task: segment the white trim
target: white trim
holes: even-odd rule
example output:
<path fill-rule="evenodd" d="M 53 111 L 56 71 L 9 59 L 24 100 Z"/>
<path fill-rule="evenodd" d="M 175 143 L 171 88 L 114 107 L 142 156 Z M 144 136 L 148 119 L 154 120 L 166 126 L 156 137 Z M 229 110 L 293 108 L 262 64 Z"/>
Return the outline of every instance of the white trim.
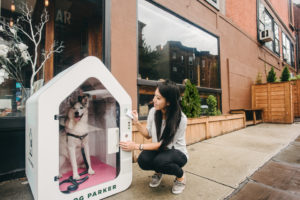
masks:
<path fill-rule="evenodd" d="M 219 1 L 221 0 L 206 0 L 207 2 L 219 10 L 220 9 L 220 5 Z M 215 1 L 216 1 L 216 2 L 215 3 Z"/>

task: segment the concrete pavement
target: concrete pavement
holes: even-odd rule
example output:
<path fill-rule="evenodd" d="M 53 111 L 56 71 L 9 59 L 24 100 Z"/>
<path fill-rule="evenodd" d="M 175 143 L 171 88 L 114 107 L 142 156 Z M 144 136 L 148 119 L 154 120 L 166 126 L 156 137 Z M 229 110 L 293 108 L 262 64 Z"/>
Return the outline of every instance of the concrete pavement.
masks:
<path fill-rule="evenodd" d="M 188 146 L 188 149 L 190 158 L 187 165 L 183 168 L 186 172 L 187 182 L 185 192 L 179 195 L 172 195 L 171 190 L 174 177 L 170 176 L 164 176 L 160 186 L 157 188 L 150 188 L 148 185 L 153 172 L 143 171 L 138 167 L 136 163 L 133 164 L 133 178 L 132 185 L 125 191 L 107 198 L 112 200 L 117 199 L 127 200 L 134 199 L 198 199 L 211 200 L 235 198 L 238 199 L 237 195 L 244 191 L 243 186 L 249 182 L 249 178 L 253 174 L 272 158 L 284 149 L 300 135 L 300 123 L 295 123 L 290 125 L 280 124 L 261 124 L 240 130 L 221 136 L 207 140 Z M 14 199 L 29 200 L 33 199 L 28 184 L 22 180 L 14 180 L 0 183 L 0 195 L 2 200 L 9 200 Z M 299 154 L 299 149 L 291 148 L 295 156 Z M 296 167 L 300 171 L 300 165 Z"/>
<path fill-rule="evenodd" d="M 292 200 L 300 200 L 300 136 L 295 141 L 290 143 L 288 147 L 283 150 L 278 154 L 270 160 L 243 183 L 244 186 L 237 190 L 227 199 L 234 200 L 245 200 L 243 199 L 252 200 L 262 199 L 279 200 L 285 199 Z"/>

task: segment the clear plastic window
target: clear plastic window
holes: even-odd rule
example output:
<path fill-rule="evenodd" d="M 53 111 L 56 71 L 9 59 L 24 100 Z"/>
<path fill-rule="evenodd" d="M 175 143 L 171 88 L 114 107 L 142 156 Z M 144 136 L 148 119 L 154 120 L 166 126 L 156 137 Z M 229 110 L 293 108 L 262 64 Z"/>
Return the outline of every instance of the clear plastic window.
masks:
<path fill-rule="evenodd" d="M 120 163 L 119 148 L 116 144 L 118 144 L 120 122 L 120 117 L 119 104 L 97 78 L 89 78 L 60 104 L 60 114 L 59 121 L 60 125 L 59 150 L 59 163 L 60 161 L 59 173 L 61 177 L 59 180 L 60 184 L 59 187 L 62 192 L 67 193 L 80 190 L 115 179 L 119 172 Z M 87 166 L 83 160 L 82 146 L 87 161 Z M 72 166 L 71 162 L 75 162 L 76 166 Z M 72 181 L 71 176 L 78 179 Z M 114 145 L 110 146 L 113 141 Z"/>

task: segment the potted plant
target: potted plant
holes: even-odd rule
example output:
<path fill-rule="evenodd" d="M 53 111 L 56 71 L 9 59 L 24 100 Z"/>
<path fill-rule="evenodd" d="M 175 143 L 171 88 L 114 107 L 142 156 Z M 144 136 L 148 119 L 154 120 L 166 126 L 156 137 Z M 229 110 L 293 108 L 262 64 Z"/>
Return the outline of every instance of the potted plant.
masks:
<path fill-rule="evenodd" d="M 290 73 L 288 67 L 289 66 L 285 66 L 283 70 L 280 78 L 281 82 L 288 81 L 290 80 Z"/>
<path fill-rule="evenodd" d="M 197 89 L 196 86 L 191 83 L 190 80 L 187 80 L 185 86 L 185 90 L 182 99 L 181 103 L 182 107 L 182 110 L 188 118 L 193 118 L 200 117 L 201 113 L 201 100 Z"/>
<path fill-rule="evenodd" d="M 222 115 L 221 114 L 220 110 L 217 110 L 217 101 L 215 96 L 211 95 L 209 95 L 207 99 L 208 110 L 207 114 L 210 116 Z"/>

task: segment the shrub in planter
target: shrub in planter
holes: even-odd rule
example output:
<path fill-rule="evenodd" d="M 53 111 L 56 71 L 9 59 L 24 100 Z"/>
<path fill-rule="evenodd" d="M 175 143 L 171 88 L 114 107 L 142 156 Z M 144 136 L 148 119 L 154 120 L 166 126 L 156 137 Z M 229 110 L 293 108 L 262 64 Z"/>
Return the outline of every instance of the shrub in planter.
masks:
<path fill-rule="evenodd" d="M 197 89 L 195 85 L 193 85 L 188 79 L 186 82 L 184 94 L 182 98 L 182 103 L 181 101 L 182 106 L 182 110 L 188 118 L 195 118 L 200 116 L 201 114 L 201 103 L 199 94 Z"/>
<path fill-rule="evenodd" d="M 290 77 L 290 73 L 288 68 L 289 67 L 285 66 L 282 72 L 281 77 L 280 76 L 281 81 L 289 81 Z"/>
<path fill-rule="evenodd" d="M 256 84 L 262 84 L 262 74 L 260 71 L 257 75 L 256 80 Z"/>
<path fill-rule="evenodd" d="M 276 80 L 276 72 L 274 71 L 274 67 L 272 67 L 268 74 L 267 78 L 267 82 L 270 83 L 277 81 Z"/>
<path fill-rule="evenodd" d="M 215 96 L 211 95 L 209 95 L 207 99 L 207 103 L 208 107 L 207 114 L 210 116 L 222 115 L 221 114 L 220 110 L 217 110 L 217 101 Z"/>
<path fill-rule="evenodd" d="M 289 79 L 292 81 L 299 80 L 300 80 L 300 74 L 299 74 L 295 76 Z"/>

